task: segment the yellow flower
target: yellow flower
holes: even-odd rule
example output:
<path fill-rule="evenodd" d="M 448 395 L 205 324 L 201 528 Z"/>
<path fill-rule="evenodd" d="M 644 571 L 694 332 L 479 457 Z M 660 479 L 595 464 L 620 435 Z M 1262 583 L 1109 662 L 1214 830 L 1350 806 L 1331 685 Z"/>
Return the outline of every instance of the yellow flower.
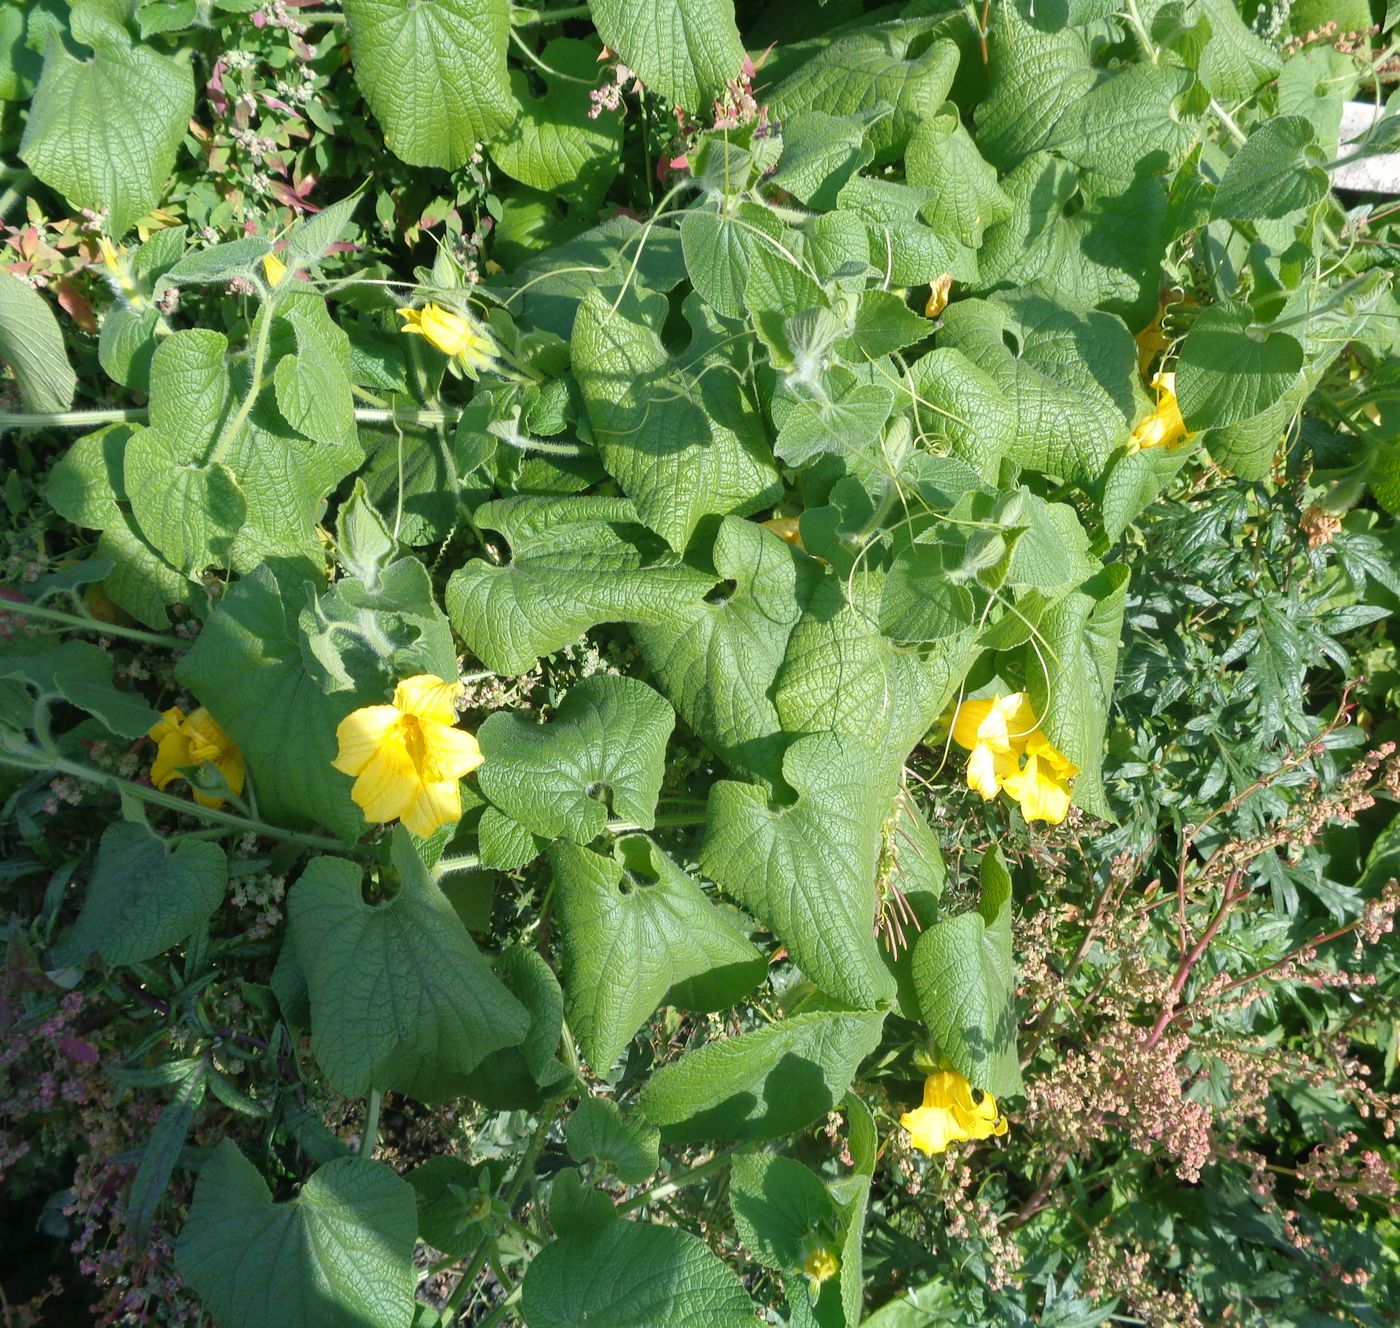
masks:
<path fill-rule="evenodd" d="M 288 268 L 275 254 L 269 253 L 262 258 L 263 271 L 270 287 L 277 287 L 287 274 Z"/>
<path fill-rule="evenodd" d="M 1020 804 L 1024 819 L 1061 823 L 1068 811 L 1070 796 L 1069 782 L 1079 769 L 1050 743 L 1043 733 L 1027 693 L 1017 693 L 961 703 L 953 717 L 952 739 L 969 752 L 966 774 L 968 786 L 989 801 L 1003 789 Z"/>
<path fill-rule="evenodd" d="M 948 305 L 953 279 L 951 272 L 945 272 L 930 283 L 930 291 L 923 315 L 930 320 L 939 316 Z"/>
<path fill-rule="evenodd" d="M 1155 447 L 1177 447 L 1196 437 L 1196 433 L 1187 431 L 1175 394 L 1174 372 L 1156 374 L 1151 384 L 1158 394 L 1157 407 L 1134 427 L 1129 449 L 1145 449 Z"/>
<path fill-rule="evenodd" d="M 1026 822 L 1040 820 L 1057 825 L 1065 819 L 1070 803 L 1069 782 L 1079 770 L 1037 731 L 1028 740 L 1025 747 L 1025 766 L 1002 781 L 1002 788 L 1019 803 Z"/>
<path fill-rule="evenodd" d="M 900 1125 L 910 1133 L 912 1145 L 929 1155 L 941 1153 L 953 1142 L 979 1140 L 1006 1133 L 1007 1123 L 992 1094 L 983 1094 L 980 1101 L 974 1100 L 973 1091 L 967 1080 L 955 1071 L 947 1070 L 930 1074 L 926 1079 L 921 1106 L 900 1116 Z"/>
<path fill-rule="evenodd" d="M 126 267 L 123 261 L 126 252 L 124 248 L 118 248 L 107 236 L 101 236 L 99 240 L 99 249 L 103 264 L 111 275 L 115 277 L 121 275 Z"/>
<path fill-rule="evenodd" d="M 955 715 L 951 731 L 954 741 L 971 753 L 967 767 L 968 785 L 986 800 L 994 799 L 1003 780 L 1017 771 L 1020 747 L 1037 723 L 1026 692 L 1017 692 L 1009 695 L 961 703 Z"/>
<path fill-rule="evenodd" d="M 813 1284 L 818 1285 L 827 1281 L 839 1272 L 840 1264 L 838 1257 L 830 1250 L 825 1248 L 818 1248 L 809 1253 L 803 1263 L 803 1271 Z"/>
<path fill-rule="evenodd" d="M 101 236 L 98 242 L 101 260 L 113 289 L 135 310 L 139 311 L 145 307 L 145 302 L 131 273 L 127 260 L 127 248 L 115 245 L 107 236 Z"/>
<path fill-rule="evenodd" d="M 369 821 L 384 822 L 399 818 L 406 827 L 423 838 L 462 815 L 458 780 L 479 766 L 483 758 L 474 736 L 455 727 L 455 701 L 463 689 L 459 682 L 447 682 L 432 675 L 420 675 L 398 682 L 391 704 L 360 708 L 342 720 L 337 729 L 338 753 L 333 763 L 336 770 L 357 777 L 350 794 Z"/>
<path fill-rule="evenodd" d="M 420 309 L 400 308 L 397 313 L 406 320 L 402 332 L 423 336 L 436 349 L 458 361 L 470 376 L 475 377 L 478 370 L 491 367 L 495 359 L 496 346 L 486 329 L 469 315 L 430 302 Z"/>
<path fill-rule="evenodd" d="M 163 711 L 162 719 L 150 729 L 148 736 L 157 743 L 157 754 L 151 770 L 151 779 L 154 786 L 162 790 L 180 775 L 181 770 L 208 764 L 216 767 L 232 794 L 240 795 L 244 787 L 245 775 L 243 759 L 238 748 L 205 708 L 200 707 L 187 717 L 178 706 Z M 224 799 L 194 789 L 194 799 L 202 805 L 214 809 L 221 807 Z"/>
<path fill-rule="evenodd" d="M 800 518 L 793 516 L 776 516 L 759 523 L 764 527 L 776 534 L 787 543 L 805 552 L 800 533 Z"/>

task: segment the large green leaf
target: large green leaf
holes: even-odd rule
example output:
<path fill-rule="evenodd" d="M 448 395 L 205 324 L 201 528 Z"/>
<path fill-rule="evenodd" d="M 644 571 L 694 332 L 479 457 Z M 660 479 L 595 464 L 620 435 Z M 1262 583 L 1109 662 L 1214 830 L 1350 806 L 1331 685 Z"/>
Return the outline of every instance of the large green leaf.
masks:
<path fill-rule="evenodd" d="M 767 446 L 762 420 L 745 394 L 736 390 L 732 375 L 712 355 L 695 354 L 675 363 L 659 337 L 669 305 L 662 296 L 650 293 L 629 294 L 615 310 L 601 291 L 591 291 L 582 302 L 572 338 L 573 365 L 605 466 L 634 501 L 642 520 L 681 552 L 701 518 L 708 514 L 748 515 L 776 499 L 782 488 Z"/>
<path fill-rule="evenodd" d="M 417 1228 L 414 1190 L 384 1164 L 361 1158 L 339 1158 L 317 1169 L 292 1201 L 276 1204 L 263 1178 L 231 1140 L 223 1139 L 201 1169 L 192 1208 L 176 1246 L 176 1267 L 210 1312 L 230 1328 L 405 1328 L 412 1317 L 416 1276 L 411 1260 Z"/>
<path fill-rule="evenodd" d="M 731 213 L 707 210 L 689 210 L 682 219 L 679 228 L 687 272 L 696 291 L 719 313 L 731 318 L 743 316 L 744 311 L 743 297 L 750 273 L 752 252 L 757 247 L 766 247 L 775 252 L 784 228 L 769 209 L 753 202 L 741 202 Z"/>
<path fill-rule="evenodd" d="M 697 113 L 707 112 L 709 102 L 723 94 L 725 84 L 741 75 L 746 54 L 736 26 L 732 0 L 592 0 L 591 17 L 603 41 L 653 90 L 681 108 Z"/>
<path fill-rule="evenodd" d="M 647 1122 L 624 1112 L 609 1098 L 585 1097 L 569 1119 L 566 1138 L 570 1156 L 581 1162 L 591 1159 L 609 1167 L 626 1183 L 639 1184 L 655 1172 L 659 1165 L 659 1131 Z"/>
<path fill-rule="evenodd" d="M 893 794 L 894 777 L 911 749 L 924 736 L 955 692 L 971 647 L 971 632 L 950 636 L 923 650 L 904 649 L 889 641 L 878 628 L 884 578 L 879 574 L 856 575 L 848 581 L 829 573 L 816 589 L 795 627 L 776 680 L 774 698 L 783 729 L 792 734 L 829 732 L 869 754 L 874 762 L 870 774 Z"/>
<path fill-rule="evenodd" d="M 959 301 L 944 312 L 940 346 L 957 348 L 994 381 L 1012 404 L 1015 422 L 1011 457 L 1026 467 L 1082 483 L 1097 479 L 1110 455 L 1121 444 L 1145 403 L 1137 371 L 1137 352 L 1131 334 L 1121 320 L 1106 313 L 1077 310 L 1032 291 L 1003 292 L 992 299 Z"/>
<path fill-rule="evenodd" d="M 574 1231 L 542 1249 L 530 1264 L 523 1283 L 522 1309 L 530 1328 L 734 1328 L 753 1328 L 755 1307 L 735 1274 L 697 1237 L 675 1228 L 616 1220 L 587 1231 Z"/>
<path fill-rule="evenodd" d="M 1016 1047 L 1015 979 L 1012 953 L 1010 877 L 997 849 L 986 852 L 981 865 L 982 900 L 979 910 L 945 918 L 923 932 L 914 949 L 912 974 L 921 1014 L 949 1063 L 976 1088 L 1001 1096 L 1020 1092 L 1021 1077 Z"/>
<path fill-rule="evenodd" d="M 644 1087 L 639 1103 L 642 1113 L 662 1129 L 663 1137 L 677 1142 L 700 1139 L 765 1139 L 782 1137 L 821 1118 L 841 1100 L 859 1064 L 877 1046 L 885 1015 L 874 1012 L 825 1011 L 793 1015 L 738 1037 L 710 1042 L 659 1069 Z"/>
<path fill-rule="evenodd" d="M 1317 202 L 1327 194 L 1329 186 L 1311 123 L 1301 116 L 1278 116 L 1259 125 L 1233 155 L 1217 189 L 1212 206 L 1212 216 L 1237 220 L 1276 219 Z"/>
<path fill-rule="evenodd" d="M 529 1015 L 494 975 L 444 894 L 431 881 L 405 830 L 395 829 L 392 859 L 399 878 L 398 894 L 374 907 L 363 902 L 361 867 L 344 859 L 324 857 L 312 860 L 291 890 L 288 903 L 289 937 L 306 977 L 310 1001 L 313 1051 L 333 1088 L 347 1096 L 361 1096 L 371 1088 L 395 1088 L 432 1100 L 452 1095 L 453 1078 L 471 1070 L 491 1051 L 521 1042 L 530 1028 Z"/>
<path fill-rule="evenodd" d="M 550 840 L 561 835 L 585 845 L 603 832 L 610 812 L 650 830 L 665 766 L 665 748 L 676 719 L 667 701 L 638 679 L 603 674 L 584 679 L 568 692 L 550 725 L 541 725 L 519 714 L 499 710 L 485 721 L 477 735 L 485 760 L 477 775 L 481 791 L 495 806 L 528 829 Z"/>
<path fill-rule="evenodd" d="M 1033 153 L 1020 162 L 1002 183 L 1012 206 L 1006 219 L 988 230 L 979 258 L 978 276 L 971 288 L 982 291 L 1029 284 L 1051 293 L 1063 304 L 1084 308 L 1099 307 L 1120 315 L 1136 328 L 1149 322 L 1157 307 L 1161 263 L 1169 237 L 1168 200 L 1161 182 L 1151 177 L 1128 178 L 1110 190 L 1089 184 L 1080 168 L 1050 153 Z"/>
<path fill-rule="evenodd" d="M 361 695 L 351 689 L 327 694 L 305 666 L 297 617 L 306 600 L 306 587 L 318 588 L 309 568 L 286 562 L 261 566 L 231 588 L 217 607 L 193 647 L 177 667 L 177 677 L 189 687 L 239 746 L 250 774 L 261 814 L 276 824 L 305 827 L 323 824 L 348 841 L 358 837 L 365 823 L 350 798 L 351 779 L 331 767 L 337 751 L 336 726 L 352 709 L 386 700 L 381 693 Z"/>
<path fill-rule="evenodd" d="M 846 34 L 822 46 L 819 51 L 773 89 L 769 105 L 783 121 L 795 113 L 812 109 L 838 116 L 868 113 L 881 102 L 890 108 L 890 113 L 872 124 L 868 136 L 878 166 L 899 159 L 918 123 L 934 114 L 948 95 L 958 63 L 958 48 L 948 40 L 927 41 L 927 25 L 915 22 L 885 24 Z"/>
<path fill-rule="evenodd" d="M 1182 344 L 1176 370 L 1176 393 L 1185 423 L 1192 429 L 1217 428 L 1247 420 L 1273 406 L 1297 381 L 1305 356 L 1299 341 L 1288 333 L 1255 330 L 1253 312 L 1243 302 L 1226 300 L 1201 311 Z"/>
<path fill-rule="evenodd" d="M 658 684 L 690 728 L 738 774 L 756 776 L 775 786 L 781 779 L 782 753 L 787 741 L 771 695 L 792 631 L 821 574 L 819 565 L 762 527 L 731 517 L 722 523 L 712 552 L 716 572 L 734 587 L 721 598 L 697 599 L 682 609 L 648 625 L 633 627 L 633 634 Z"/>
<path fill-rule="evenodd" d="M 564 982 L 568 1019 L 587 1059 L 598 1073 L 605 1073 L 641 1026 L 674 987 L 712 997 L 701 1004 L 710 1008 L 732 1004 L 764 978 L 765 959 L 708 899 L 699 885 L 647 838 L 637 835 L 619 839 L 610 858 L 559 840 L 548 852 L 555 879 L 555 900 L 563 935 Z"/>
<path fill-rule="evenodd" d="M 346 0 L 345 10 L 356 79 L 383 131 L 386 145 L 401 159 L 413 165 L 454 169 L 464 164 L 479 144 L 508 128 L 516 114 L 505 59 L 510 30 L 509 0 L 436 0 L 430 5 L 411 0 Z"/>
<path fill-rule="evenodd" d="M 547 192 L 567 190 L 575 207 L 592 208 L 618 170 L 622 137 L 622 117 L 608 114 L 590 116 L 590 102 L 579 94 L 579 82 L 594 83 L 601 78 L 596 45 L 570 38 L 556 38 L 545 47 L 541 57 L 546 90 L 543 96 L 532 95 L 525 71 L 513 68 L 510 75 L 511 89 L 521 109 L 516 122 L 490 145 L 491 157 L 507 174 L 531 188 Z"/>
<path fill-rule="evenodd" d="M 469 648 L 493 671 L 505 674 L 523 673 L 540 657 L 575 641 L 588 628 L 607 621 L 663 622 L 700 601 L 714 580 L 681 562 L 637 519 L 635 506 L 626 499 L 595 496 L 556 498 L 522 496 L 485 504 L 474 514 L 477 526 L 504 535 L 512 558 L 504 567 L 476 558 L 451 575 L 445 599 L 452 623 Z"/>
<path fill-rule="evenodd" d="M 700 858 L 704 871 L 766 923 L 789 950 L 796 964 L 822 989 L 856 1007 L 871 1008 L 892 998 L 894 985 L 881 962 L 874 938 L 876 865 L 882 823 L 891 810 L 878 758 L 858 741 L 826 732 L 799 738 L 786 752 L 782 775 L 798 796 L 789 804 L 775 804 L 762 786 L 721 781 L 711 787 L 707 833 Z"/>
<path fill-rule="evenodd" d="M 1080 768 L 1073 792 L 1073 802 L 1097 816 L 1109 816 L 1101 782 L 1102 751 L 1113 687 L 1129 574 L 1126 566 L 1116 563 L 1052 605 L 1040 619 L 1036 641 L 1026 650 L 1028 685 L 1034 708 L 1051 743 Z"/>
<path fill-rule="evenodd" d="M 956 108 L 949 103 L 936 114 L 920 120 L 911 136 L 905 155 L 906 179 L 911 184 L 934 191 L 934 201 L 925 209 L 924 218 L 935 230 L 955 236 L 963 245 L 980 246 L 985 228 L 1005 218 L 1011 211 L 1011 201 L 998 183 L 996 171 L 983 158 L 973 140 L 962 125 Z"/>
<path fill-rule="evenodd" d="M 189 60 L 160 54 L 134 40 L 102 0 L 79 0 L 69 18 L 73 38 L 93 51 L 90 60 L 75 59 L 58 32 L 50 34 L 43 73 L 31 107 L 18 153 L 36 176 L 81 207 L 108 212 L 107 229 L 119 237 L 161 199 L 194 107 L 194 81 Z"/>
<path fill-rule="evenodd" d="M 208 921 L 223 899 L 229 875 L 224 851 L 215 844 L 186 840 L 169 845 L 141 824 L 121 822 L 109 826 L 103 834 L 79 919 L 54 948 L 53 965 L 82 964 L 95 950 L 109 964 L 129 964 L 148 960 L 183 941 Z"/>
<path fill-rule="evenodd" d="M 800 1271 L 811 1243 L 825 1225 L 834 1223 L 837 1208 L 825 1184 L 809 1168 L 790 1158 L 759 1153 L 739 1155 L 731 1165 L 729 1202 L 739 1237 L 757 1261 L 776 1271 L 794 1273 Z"/>
<path fill-rule="evenodd" d="M 53 312 L 42 296 L 19 277 L 9 272 L 0 275 L 0 358 L 13 370 L 25 409 L 37 412 L 64 411 L 71 405 L 76 384 L 76 376 L 68 360 L 59 324 Z"/>

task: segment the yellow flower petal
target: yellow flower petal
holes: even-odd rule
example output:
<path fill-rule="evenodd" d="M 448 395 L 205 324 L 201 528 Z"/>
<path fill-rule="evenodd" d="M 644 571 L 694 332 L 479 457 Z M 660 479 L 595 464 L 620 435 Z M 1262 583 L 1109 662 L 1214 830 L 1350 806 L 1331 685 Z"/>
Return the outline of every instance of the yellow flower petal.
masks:
<path fill-rule="evenodd" d="M 422 674 L 398 682 L 391 705 L 401 712 L 448 726 L 455 724 L 456 718 L 455 702 L 464 690 L 460 682 L 447 682 L 434 675 Z"/>
<path fill-rule="evenodd" d="M 922 1106 L 901 1116 L 900 1123 L 910 1134 L 912 1145 L 930 1155 L 943 1152 L 951 1142 L 982 1139 L 1006 1133 L 1007 1124 L 992 1095 L 984 1094 L 980 1100 L 974 1099 L 971 1086 L 965 1078 L 954 1071 L 939 1071 L 926 1077 Z"/>
<path fill-rule="evenodd" d="M 335 769 L 349 775 L 358 775 L 366 766 L 379 748 L 390 740 L 402 717 L 401 712 L 391 704 L 360 708 L 344 718 L 337 727 L 338 754 L 332 763 Z"/>
<path fill-rule="evenodd" d="M 930 283 L 930 291 L 925 306 L 924 317 L 931 319 L 938 317 L 946 308 L 949 301 L 953 279 L 951 272 L 945 272 Z"/>
<path fill-rule="evenodd" d="M 464 730 L 427 720 L 419 720 L 425 752 L 424 775 L 428 781 L 460 779 L 480 766 L 484 759 L 475 737 Z"/>
<path fill-rule="evenodd" d="M 277 287 L 286 276 L 288 270 L 286 264 L 273 254 L 269 253 L 262 258 L 262 265 L 267 282 L 272 287 Z"/>
<path fill-rule="evenodd" d="M 966 775 L 969 788 L 978 793 L 988 802 L 997 796 L 1001 777 L 998 771 L 998 757 L 985 743 L 979 743 L 973 749 L 967 763 Z"/>
<path fill-rule="evenodd" d="M 1158 393 L 1157 407 L 1134 427 L 1129 448 L 1177 447 L 1196 437 L 1196 433 L 1187 431 L 1174 390 L 1174 373 L 1157 373 L 1151 385 Z"/>
<path fill-rule="evenodd" d="M 1039 755 L 1027 754 L 1025 769 L 1003 780 L 1002 787 L 1019 803 L 1023 816 L 1027 822 L 1038 820 L 1057 825 L 1064 820 L 1070 806 L 1070 791 L 1065 778 L 1057 774 L 1049 762 Z"/>
<path fill-rule="evenodd" d="M 423 336 L 434 347 L 449 356 L 458 359 L 473 377 L 475 370 L 487 367 L 495 360 L 496 346 L 487 330 L 470 315 L 429 302 L 420 309 L 400 308 L 398 314 L 406 320 L 402 332 Z"/>
<path fill-rule="evenodd" d="M 399 818 L 416 797 L 421 787 L 421 782 L 406 747 L 394 734 L 377 748 L 363 767 L 351 790 L 351 797 L 369 822 L 385 822 Z"/>
<path fill-rule="evenodd" d="M 808 1254 L 803 1264 L 803 1271 L 807 1277 L 817 1284 L 827 1281 L 839 1272 L 840 1262 L 837 1256 L 829 1249 L 819 1248 Z"/>
<path fill-rule="evenodd" d="M 456 779 L 422 783 L 413 799 L 400 815 L 401 823 L 415 834 L 426 838 L 443 825 L 456 821 L 461 817 L 460 789 Z"/>
<path fill-rule="evenodd" d="M 958 745 L 970 751 L 983 744 L 980 735 L 981 727 L 994 712 L 996 703 L 994 698 L 965 701 L 957 708 L 952 725 L 952 738 Z"/>

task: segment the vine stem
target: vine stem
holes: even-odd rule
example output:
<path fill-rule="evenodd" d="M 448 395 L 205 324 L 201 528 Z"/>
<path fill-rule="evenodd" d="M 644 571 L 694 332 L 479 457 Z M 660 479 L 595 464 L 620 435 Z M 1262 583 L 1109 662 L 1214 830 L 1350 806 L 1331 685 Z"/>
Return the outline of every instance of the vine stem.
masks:
<path fill-rule="evenodd" d="M 543 1148 L 559 1106 L 558 1102 L 553 1102 L 544 1110 L 508 1187 L 501 1198 L 507 1209 L 511 1208 L 533 1170 L 536 1161 Z M 491 1253 L 492 1235 L 488 1230 L 482 1237 L 457 1286 L 440 1313 L 439 1323 L 445 1327 L 453 1323 L 457 1312 Z"/>
<path fill-rule="evenodd" d="M 75 630 L 116 636 L 173 649 L 188 649 L 191 643 L 180 638 L 104 622 L 96 619 L 87 618 L 23 601 L 3 600 L 0 604 L 0 613 L 16 613 L 63 624 Z"/>
<path fill-rule="evenodd" d="M 619 1215 L 628 1213 L 636 1209 L 663 1199 L 727 1166 L 735 1156 L 753 1151 L 755 1146 L 751 1144 L 742 1144 L 719 1152 L 706 1161 L 645 1190 L 618 1207 Z"/>
<path fill-rule="evenodd" d="M 35 747 L 0 751 L 0 765 L 65 774 L 150 804 L 196 816 L 247 833 L 276 838 L 314 848 L 343 853 L 348 847 L 338 840 L 305 832 L 292 831 L 251 818 L 185 800 L 110 773 L 96 770 Z"/>
<path fill-rule="evenodd" d="M 206 464 L 212 464 L 221 460 L 249 418 L 263 387 L 263 377 L 273 320 L 273 305 L 269 302 L 262 306 L 254 349 L 250 380 L 248 390 L 238 410 L 216 440 L 207 458 Z"/>
<path fill-rule="evenodd" d="M 552 11 L 547 10 L 533 11 L 519 10 L 512 14 L 512 25 L 519 27 L 529 27 L 578 18 L 588 17 L 591 12 L 591 5 L 582 4 Z"/>
<path fill-rule="evenodd" d="M 379 1124 L 383 1094 L 379 1088 L 371 1088 L 367 1104 L 366 1120 L 359 1150 L 360 1157 L 371 1159 L 378 1142 Z"/>

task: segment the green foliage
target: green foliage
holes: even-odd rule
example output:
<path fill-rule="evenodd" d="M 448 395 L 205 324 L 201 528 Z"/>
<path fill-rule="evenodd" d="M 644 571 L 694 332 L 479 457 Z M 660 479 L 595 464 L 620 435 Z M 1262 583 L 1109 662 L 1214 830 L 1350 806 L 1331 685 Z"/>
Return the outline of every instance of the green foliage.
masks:
<path fill-rule="evenodd" d="M 80 1243 L 112 1228 L 101 1276 L 162 1322 L 422 1328 L 447 1323 L 816 1328 L 1126 1322 L 1374 1323 L 1395 1286 L 1390 1142 L 1398 966 L 1378 943 L 1394 910 L 1396 646 L 1399 463 L 1392 214 L 1330 190 L 1344 95 L 1382 99 L 1388 66 L 1369 36 L 1287 41 L 1228 0 L 967 5 L 618 0 L 532 10 L 498 0 L 349 0 L 321 9 L 226 0 L 28 0 L 0 11 L 0 146 L 7 150 L 0 354 L 15 378 L 0 560 L 0 890 L 8 923 L 0 1005 L 0 1170 L 46 1233 L 81 1208 Z M 244 787 L 150 787 L 146 735 L 170 707 L 205 711 L 244 760 Z M 930 1074 L 930 1114 L 966 1136 L 928 1162 L 900 1123 Z M 1023 697 L 1005 734 L 956 710 Z M 1062 820 L 1034 819 L 1037 779 L 1070 798 Z M 377 817 L 400 792 L 427 818 L 386 830 Z"/>

